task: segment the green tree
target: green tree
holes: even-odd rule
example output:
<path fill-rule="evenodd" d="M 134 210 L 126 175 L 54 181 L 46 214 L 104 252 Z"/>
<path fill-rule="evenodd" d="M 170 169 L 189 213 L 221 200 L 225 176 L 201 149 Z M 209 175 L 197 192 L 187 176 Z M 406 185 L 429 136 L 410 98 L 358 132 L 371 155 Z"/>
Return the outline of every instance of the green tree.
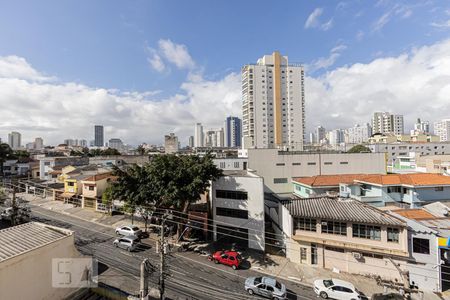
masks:
<path fill-rule="evenodd" d="M 143 155 L 146 153 L 146 149 L 142 146 L 144 145 L 139 145 L 136 150 L 137 153 L 142 156 Z"/>
<path fill-rule="evenodd" d="M 159 201 L 163 206 L 177 210 L 182 212 L 184 217 L 188 210 L 190 204 L 195 202 L 200 199 L 200 196 L 206 192 L 210 186 L 210 182 L 222 176 L 222 170 L 217 168 L 213 162 L 213 156 L 208 154 L 203 157 L 192 155 L 181 156 L 171 155 L 160 155 L 155 157 L 150 164 L 150 178 L 151 182 Z M 182 229 L 182 225 L 178 223 L 177 233 L 180 234 Z M 178 219 L 181 224 L 183 219 Z"/>
<path fill-rule="evenodd" d="M 349 151 L 346 152 L 349 153 L 369 153 L 371 152 L 370 148 L 367 147 L 363 145 L 357 145 L 353 146 Z"/>
<path fill-rule="evenodd" d="M 13 152 L 9 145 L 5 143 L 0 143 L 0 175 L 4 176 L 3 175 L 3 163 L 7 160 L 13 158 Z"/>

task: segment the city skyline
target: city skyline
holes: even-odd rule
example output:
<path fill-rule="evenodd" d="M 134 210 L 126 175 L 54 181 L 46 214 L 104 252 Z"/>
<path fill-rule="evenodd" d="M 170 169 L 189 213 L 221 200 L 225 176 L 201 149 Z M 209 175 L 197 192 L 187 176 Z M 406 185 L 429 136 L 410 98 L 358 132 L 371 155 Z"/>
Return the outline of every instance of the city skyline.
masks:
<path fill-rule="evenodd" d="M 164 6 L 159 2 L 138 5 L 124 4 L 104 8 L 106 2 L 82 5 L 78 10 L 68 9 L 70 5 L 43 1 L 38 5 L 30 3 L 27 13 L 20 9 L 22 1 L 5 4 L 0 13 L 0 45 L 0 104 L 3 108 L 0 129 L 2 140 L 12 131 L 23 132 L 23 141 L 31 141 L 39 135 L 50 144 L 56 144 L 70 136 L 91 139 L 91 126 L 97 123 L 105 125 L 105 137 L 119 137 L 131 144 L 150 143 L 161 144 L 166 132 L 174 132 L 184 142 L 192 133 L 192 125 L 198 122 L 218 128 L 227 115 L 241 116 L 240 67 L 268 53 L 278 50 L 295 62 L 301 62 L 305 65 L 306 132 L 311 132 L 318 124 L 328 128 L 344 128 L 367 122 L 374 111 L 388 111 L 405 116 L 405 129 L 411 129 L 417 116 L 432 122 L 449 117 L 448 80 L 440 80 L 450 76 L 450 41 L 448 37 L 448 8 L 437 1 L 379 1 L 370 5 L 352 1 L 333 3 L 324 1 L 289 4 L 281 10 L 290 16 L 279 23 L 273 23 L 270 39 L 261 37 L 268 32 L 261 32 L 256 25 L 227 26 L 233 4 L 220 3 L 224 15 L 214 19 L 210 28 L 186 15 L 216 11 L 217 7 L 204 2 L 189 5 L 179 2 Z M 281 7 L 268 12 L 260 5 L 249 2 L 243 8 L 258 10 L 253 23 L 271 22 L 273 16 L 280 15 Z M 185 26 L 160 26 L 158 31 L 150 30 L 149 22 L 170 22 L 179 18 Z M 81 14 L 86 11 L 100 15 L 86 23 Z M 192 29 L 202 33 L 201 38 L 188 37 Z M 217 51 L 208 51 L 205 42 L 217 45 Z M 25 18 L 35 26 L 26 27 L 19 23 Z M 251 45 L 245 42 L 250 33 L 254 34 Z M 85 46 L 96 41 L 97 46 L 90 50 Z M 241 46 L 240 51 L 232 51 L 237 41 Z M 55 34 L 53 27 L 68 34 Z M 28 44 L 36 39 L 47 43 Z M 59 23 L 61 18 L 68 20 L 68 24 Z M 77 28 L 77 34 L 72 34 L 72 28 Z M 38 13 L 49 10 L 50 15 Z"/>

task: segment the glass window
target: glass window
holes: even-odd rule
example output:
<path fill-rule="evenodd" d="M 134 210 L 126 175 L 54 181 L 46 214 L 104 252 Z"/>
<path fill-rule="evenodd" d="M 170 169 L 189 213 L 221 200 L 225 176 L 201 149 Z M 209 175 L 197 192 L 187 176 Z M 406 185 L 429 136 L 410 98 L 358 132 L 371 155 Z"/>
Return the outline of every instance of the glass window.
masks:
<path fill-rule="evenodd" d="M 415 253 L 426 254 L 430 254 L 430 250 L 429 241 L 428 239 L 414 238 L 413 239 L 413 252 Z"/>
<path fill-rule="evenodd" d="M 220 207 L 216 207 L 216 215 L 221 216 L 230 217 L 235 218 L 248 219 L 248 212 L 247 210 L 233 209 Z"/>
<path fill-rule="evenodd" d="M 347 234 L 347 224 L 344 222 L 340 222 L 324 220 L 321 222 L 322 228 L 322 233 L 324 233 L 342 235 L 346 236 Z"/>
<path fill-rule="evenodd" d="M 247 200 L 248 198 L 248 194 L 247 192 L 239 191 L 220 190 L 219 190 L 216 190 L 216 197 L 219 198 L 229 199 L 236 200 Z"/>
<path fill-rule="evenodd" d="M 288 182 L 287 178 L 274 178 L 273 180 L 274 184 L 281 184 L 286 183 Z"/>
<path fill-rule="evenodd" d="M 435 191 L 439 191 L 440 192 L 444 190 L 444 188 L 442 187 L 435 187 Z"/>
<path fill-rule="evenodd" d="M 378 226 L 367 225 L 361 224 L 353 224 L 353 237 L 369 239 L 374 240 L 381 240 L 381 228 Z"/>
<path fill-rule="evenodd" d="M 388 242 L 392 242 L 399 243 L 399 229 L 397 228 L 387 228 L 387 240 Z"/>
<path fill-rule="evenodd" d="M 315 219 L 303 218 L 296 218 L 298 217 L 294 218 L 294 230 L 300 230 L 311 231 L 315 232 L 316 230 L 316 221 Z"/>

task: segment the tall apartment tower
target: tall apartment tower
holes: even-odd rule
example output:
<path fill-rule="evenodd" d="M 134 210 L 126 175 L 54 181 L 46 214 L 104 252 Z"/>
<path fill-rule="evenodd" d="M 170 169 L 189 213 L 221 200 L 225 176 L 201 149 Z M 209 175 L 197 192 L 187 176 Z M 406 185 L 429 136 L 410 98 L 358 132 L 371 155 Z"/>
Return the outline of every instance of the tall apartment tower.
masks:
<path fill-rule="evenodd" d="M 35 137 L 34 145 L 34 149 L 37 150 L 42 150 L 44 148 L 43 139 L 41 137 L 37 137 L 36 139 Z"/>
<path fill-rule="evenodd" d="M 195 148 L 204 146 L 204 140 L 203 127 L 201 123 L 197 123 L 195 124 L 194 137 L 194 146 Z"/>
<path fill-rule="evenodd" d="M 242 134 L 242 121 L 238 117 L 234 117 L 230 116 L 226 118 L 225 123 L 224 129 L 225 131 L 225 147 L 239 147 L 241 146 Z"/>
<path fill-rule="evenodd" d="M 173 133 L 168 134 L 170 135 L 165 135 L 165 143 L 164 145 L 166 154 L 173 154 L 179 151 L 179 146 L 178 137 Z"/>
<path fill-rule="evenodd" d="M 326 138 L 326 130 L 325 128 L 321 126 L 317 126 L 316 129 L 315 137 L 316 139 L 316 143 L 319 144 Z"/>
<path fill-rule="evenodd" d="M 188 141 L 188 146 L 189 148 L 193 148 L 194 146 L 194 136 L 189 136 Z"/>
<path fill-rule="evenodd" d="M 304 73 L 304 68 L 298 64 L 288 64 L 288 56 L 281 56 L 279 52 L 275 52 L 271 55 L 266 55 L 259 59 L 256 64 L 245 65 L 242 69 L 243 122 L 242 120 L 244 148 L 280 148 L 296 150 L 303 150 L 305 118 Z"/>
<path fill-rule="evenodd" d="M 19 132 L 15 132 L 15 131 L 8 134 L 8 142 L 9 146 L 13 149 L 20 149 L 21 147 L 21 135 Z"/>
<path fill-rule="evenodd" d="M 434 134 L 438 136 L 439 136 L 441 142 L 445 142 L 450 141 L 450 119 L 444 119 L 440 121 L 434 123 Z"/>
<path fill-rule="evenodd" d="M 375 112 L 372 119 L 372 133 L 390 133 L 398 135 L 404 134 L 404 126 L 403 115 L 394 115 L 387 112 Z"/>
<path fill-rule="evenodd" d="M 103 125 L 95 125 L 94 130 L 94 146 L 97 147 L 103 147 L 104 145 L 104 130 Z"/>

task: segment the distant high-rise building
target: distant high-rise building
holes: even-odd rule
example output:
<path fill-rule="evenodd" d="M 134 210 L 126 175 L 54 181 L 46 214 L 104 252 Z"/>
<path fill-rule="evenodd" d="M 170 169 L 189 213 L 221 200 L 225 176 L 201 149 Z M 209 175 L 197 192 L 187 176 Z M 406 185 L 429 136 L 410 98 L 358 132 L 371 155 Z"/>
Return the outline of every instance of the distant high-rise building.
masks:
<path fill-rule="evenodd" d="M 225 123 L 224 129 L 225 133 L 225 147 L 239 147 L 241 146 L 242 134 L 242 124 L 241 120 L 237 117 L 234 117 L 230 116 L 226 118 Z"/>
<path fill-rule="evenodd" d="M 194 136 L 189 136 L 188 141 L 188 146 L 189 148 L 193 148 L 194 146 Z"/>
<path fill-rule="evenodd" d="M 430 132 L 430 123 L 427 121 L 421 121 L 421 120 L 419 117 L 414 125 L 414 130 L 411 131 L 411 134 L 429 134 Z"/>
<path fill-rule="evenodd" d="M 179 146 L 178 137 L 173 133 L 168 134 L 170 135 L 165 135 L 165 143 L 164 145 L 165 149 L 165 153 L 170 154 L 171 154 L 175 153 L 179 151 Z"/>
<path fill-rule="evenodd" d="M 367 123 L 362 125 L 357 124 L 354 126 L 345 130 L 345 142 L 351 144 L 361 144 L 367 142 L 369 138 L 372 134 L 372 129 L 371 124 Z"/>
<path fill-rule="evenodd" d="M 316 143 L 319 144 L 325 139 L 326 135 L 326 130 L 325 128 L 321 126 L 317 126 L 316 129 L 315 138 L 316 136 Z"/>
<path fill-rule="evenodd" d="M 37 150 L 42 150 L 44 148 L 43 139 L 41 137 L 37 137 L 36 139 L 35 137 L 34 145 L 34 149 Z"/>
<path fill-rule="evenodd" d="M 372 131 L 375 135 L 375 133 L 391 133 L 396 135 L 400 135 L 404 134 L 404 124 L 403 115 L 394 115 L 387 112 L 375 112 L 372 119 Z"/>
<path fill-rule="evenodd" d="M 8 142 L 9 146 L 13 149 L 20 149 L 21 147 L 21 135 L 19 132 L 15 132 L 15 131 L 8 134 Z"/>
<path fill-rule="evenodd" d="M 450 141 L 450 119 L 444 119 L 440 121 L 434 123 L 434 134 L 438 136 L 441 142 L 445 142 Z"/>
<path fill-rule="evenodd" d="M 204 145 L 204 140 L 203 127 L 201 123 L 197 123 L 195 124 L 194 139 L 194 147 L 203 147 Z"/>
<path fill-rule="evenodd" d="M 64 144 L 66 144 L 68 146 L 76 146 L 76 140 L 72 139 L 65 139 L 63 143 Z"/>
<path fill-rule="evenodd" d="M 95 125 L 94 130 L 94 146 L 97 147 L 103 147 L 104 145 L 104 129 L 102 125 Z"/>
<path fill-rule="evenodd" d="M 205 137 L 204 146 L 207 147 L 224 147 L 224 132 L 222 128 L 218 129 L 213 129 L 206 131 L 204 135 Z"/>
<path fill-rule="evenodd" d="M 243 117 L 242 126 L 244 148 L 287 148 L 297 150 L 303 150 L 305 119 L 304 68 L 298 64 L 288 64 L 288 56 L 281 56 L 279 52 L 275 52 L 271 55 L 266 55 L 259 59 L 256 64 L 245 65 L 242 69 L 242 90 L 243 104 L 242 109 Z"/>
<path fill-rule="evenodd" d="M 315 134 L 312 132 L 310 132 L 309 135 L 309 141 L 308 139 L 309 144 L 314 144 L 316 140 Z"/>
<path fill-rule="evenodd" d="M 334 129 L 328 133 L 328 136 L 330 145 L 335 146 L 340 144 L 344 142 L 344 131 L 341 129 Z"/>
<path fill-rule="evenodd" d="M 122 140 L 118 138 L 111 138 L 108 143 L 109 148 L 115 149 L 119 151 L 123 151 L 123 145 L 124 147 Z"/>
<path fill-rule="evenodd" d="M 88 143 L 87 140 L 83 139 L 80 139 L 78 142 L 78 146 L 84 147 L 88 147 Z"/>

